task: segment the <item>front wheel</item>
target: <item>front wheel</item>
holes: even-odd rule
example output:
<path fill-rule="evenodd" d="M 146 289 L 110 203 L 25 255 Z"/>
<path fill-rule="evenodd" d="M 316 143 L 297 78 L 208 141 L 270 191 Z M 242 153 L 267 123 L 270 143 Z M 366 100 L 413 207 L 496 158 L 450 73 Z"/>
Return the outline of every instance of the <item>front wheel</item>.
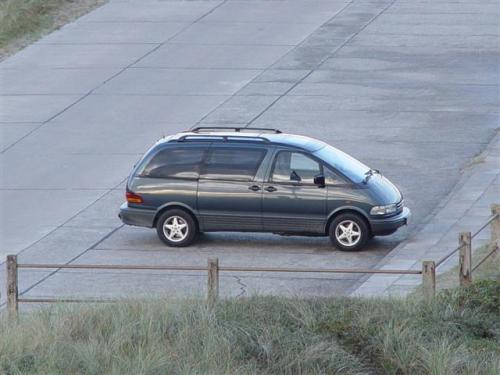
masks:
<path fill-rule="evenodd" d="M 338 248 L 341 250 L 350 251 L 356 251 L 362 248 L 371 236 L 371 233 L 364 219 L 356 214 L 347 213 L 338 215 L 331 223 L 329 229 L 329 234 L 331 242 Z"/>
<path fill-rule="evenodd" d="M 173 247 L 180 247 L 189 246 L 193 241 L 196 235 L 196 223 L 190 214 L 182 210 L 176 209 L 167 211 L 161 215 L 157 222 L 157 233 L 160 239 L 167 245 Z"/>

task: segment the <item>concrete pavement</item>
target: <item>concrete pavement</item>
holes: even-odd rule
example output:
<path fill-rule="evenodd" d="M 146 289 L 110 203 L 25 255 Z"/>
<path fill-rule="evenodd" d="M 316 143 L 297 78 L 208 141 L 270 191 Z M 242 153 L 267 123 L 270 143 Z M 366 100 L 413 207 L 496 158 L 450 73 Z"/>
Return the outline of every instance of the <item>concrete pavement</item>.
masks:
<path fill-rule="evenodd" d="M 429 218 L 460 177 L 460 168 L 485 148 L 499 125 L 500 79 L 499 12 L 497 1 L 408 1 L 404 0 L 304 1 L 196 1 L 114 0 L 0 63 L 1 207 L 0 258 L 9 253 L 20 253 L 20 261 L 173 263 L 205 264 L 207 256 L 218 255 L 224 264 L 353 266 L 374 267 L 387 253 Z M 412 225 L 392 236 L 373 241 L 367 250 L 353 255 L 331 250 L 327 239 L 285 238 L 269 235 L 216 234 L 203 236 L 198 245 L 181 252 L 162 247 L 152 230 L 121 227 L 115 213 L 123 197 L 123 181 L 140 155 L 158 138 L 199 124 L 269 126 L 321 138 L 380 170 L 399 186 L 414 214 Z M 69 276 L 33 272 L 23 276 L 22 290 L 31 295 L 93 293 L 96 284 L 105 283 L 108 291 L 127 291 L 132 287 L 119 278 L 75 273 Z M 277 278 L 245 278 L 251 289 L 272 292 L 287 290 L 308 294 L 347 293 L 358 279 L 301 280 L 299 276 Z M 146 290 L 161 291 L 165 281 L 155 289 L 156 281 L 143 275 L 136 282 Z M 228 294 L 238 293 L 241 277 L 231 278 Z M 184 285 L 173 278 L 173 286 Z"/>
<path fill-rule="evenodd" d="M 472 251 L 491 242 L 490 226 L 483 227 L 492 216 L 491 205 L 500 203 L 500 134 L 497 134 L 485 150 L 463 169 L 463 175 L 453 190 L 440 204 L 431 220 L 419 227 L 415 234 L 400 244 L 380 261 L 376 268 L 412 270 L 421 270 L 423 261 L 431 260 L 437 262 L 458 247 L 458 233 L 463 232 L 472 232 Z M 362 279 L 352 294 L 359 296 L 393 296 L 404 295 L 415 289 L 422 281 L 422 277 L 418 275 L 371 275 Z M 458 264 L 458 251 L 437 267 L 436 271 L 438 275 L 448 271 Z M 442 288 L 438 281 L 437 288 Z"/>

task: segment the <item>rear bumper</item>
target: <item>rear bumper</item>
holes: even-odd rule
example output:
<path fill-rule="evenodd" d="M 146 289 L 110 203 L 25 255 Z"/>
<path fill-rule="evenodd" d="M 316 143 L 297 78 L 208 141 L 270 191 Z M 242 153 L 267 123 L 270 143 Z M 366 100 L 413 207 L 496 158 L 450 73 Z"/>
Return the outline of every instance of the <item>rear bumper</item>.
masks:
<path fill-rule="evenodd" d="M 118 215 L 121 220 L 124 224 L 137 226 L 148 227 L 152 228 L 156 212 L 155 210 L 141 209 L 128 207 L 128 205 L 126 202 L 121 205 L 119 214 Z"/>
<path fill-rule="evenodd" d="M 408 224 L 409 218 L 411 217 L 411 213 L 410 208 L 404 207 L 402 212 L 395 216 L 387 218 L 375 219 L 371 219 L 369 220 L 372 232 L 373 235 L 377 236 L 384 235 L 388 235 L 393 233 L 400 227 Z"/>

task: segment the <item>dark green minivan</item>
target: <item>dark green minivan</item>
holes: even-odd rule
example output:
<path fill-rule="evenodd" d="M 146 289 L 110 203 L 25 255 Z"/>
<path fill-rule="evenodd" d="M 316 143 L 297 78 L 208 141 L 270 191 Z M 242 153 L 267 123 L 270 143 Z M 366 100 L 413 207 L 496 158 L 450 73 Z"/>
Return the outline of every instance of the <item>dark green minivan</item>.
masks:
<path fill-rule="evenodd" d="M 201 127 L 161 139 L 146 153 L 134 168 L 127 182 L 126 202 L 121 206 L 119 216 L 125 224 L 155 228 L 161 240 L 169 246 L 186 246 L 192 243 L 199 232 L 225 231 L 268 232 L 287 235 L 329 236 L 335 246 L 343 250 L 359 250 L 373 236 L 390 234 L 407 223 L 411 211 L 404 206 L 401 192 L 376 170 L 371 169 L 345 153 L 321 141 L 299 135 L 285 134 L 275 129 Z"/>

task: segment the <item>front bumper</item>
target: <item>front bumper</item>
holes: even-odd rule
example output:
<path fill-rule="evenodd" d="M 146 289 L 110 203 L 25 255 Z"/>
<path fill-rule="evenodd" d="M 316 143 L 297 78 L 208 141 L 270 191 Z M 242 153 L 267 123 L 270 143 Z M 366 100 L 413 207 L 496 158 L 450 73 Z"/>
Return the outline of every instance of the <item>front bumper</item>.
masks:
<path fill-rule="evenodd" d="M 118 215 L 121 220 L 124 224 L 146 227 L 152 228 L 156 212 L 155 210 L 143 209 L 127 207 L 129 206 L 126 202 L 121 205 L 119 214 Z"/>
<path fill-rule="evenodd" d="M 370 224 L 372 232 L 372 234 L 376 236 L 387 235 L 394 233 L 398 228 L 402 226 L 407 225 L 409 220 L 411 216 L 411 212 L 409 208 L 404 207 L 402 212 L 395 216 L 390 217 L 386 218 L 374 219 L 369 219 Z"/>

